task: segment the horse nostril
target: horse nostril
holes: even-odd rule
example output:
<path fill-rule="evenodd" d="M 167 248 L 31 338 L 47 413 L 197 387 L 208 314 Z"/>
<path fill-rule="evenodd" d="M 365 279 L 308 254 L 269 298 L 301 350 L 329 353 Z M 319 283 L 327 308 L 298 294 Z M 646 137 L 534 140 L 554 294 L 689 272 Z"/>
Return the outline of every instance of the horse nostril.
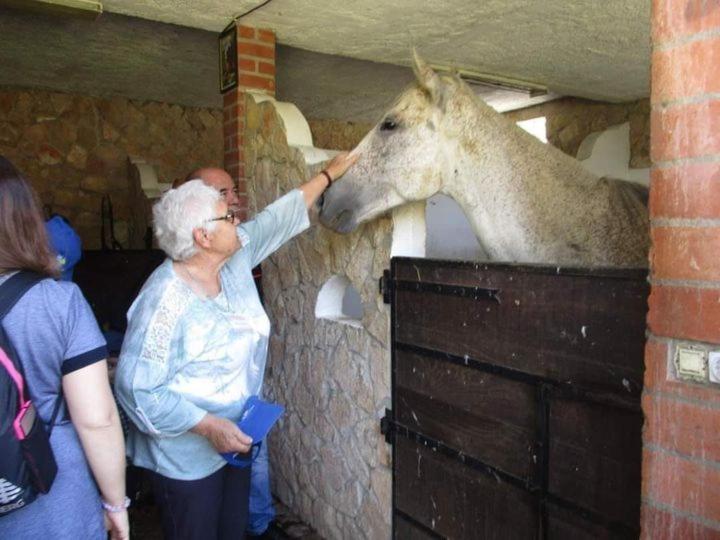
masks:
<path fill-rule="evenodd" d="M 323 192 L 318 199 L 317 203 L 319 208 L 321 209 L 323 208 L 325 196 Z"/>

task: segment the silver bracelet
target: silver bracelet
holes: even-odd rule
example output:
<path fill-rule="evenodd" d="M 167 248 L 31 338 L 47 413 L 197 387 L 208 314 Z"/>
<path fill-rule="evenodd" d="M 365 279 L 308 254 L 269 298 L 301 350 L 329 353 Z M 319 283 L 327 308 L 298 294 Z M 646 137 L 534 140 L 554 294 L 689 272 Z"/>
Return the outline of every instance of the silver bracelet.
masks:
<path fill-rule="evenodd" d="M 130 497 L 125 496 L 123 503 L 120 505 L 115 506 L 110 504 L 103 500 L 101 500 L 102 508 L 106 511 L 110 513 L 117 513 L 125 511 L 129 507 L 131 503 Z"/>

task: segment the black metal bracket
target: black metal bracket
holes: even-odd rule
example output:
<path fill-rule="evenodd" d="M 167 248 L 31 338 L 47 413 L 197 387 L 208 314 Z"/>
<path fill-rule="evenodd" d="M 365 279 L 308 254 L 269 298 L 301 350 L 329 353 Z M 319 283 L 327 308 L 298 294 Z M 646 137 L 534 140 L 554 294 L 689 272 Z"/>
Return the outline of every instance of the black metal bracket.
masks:
<path fill-rule="evenodd" d="M 417 292 L 422 292 L 466 298 L 476 300 L 490 300 L 500 304 L 500 289 L 478 287 L 468 287 L 462 286 L 441 284 L 429 282 L 421 282 L 401 280 L 395 280 L 392 286 L 399 290 Z"/>
<path fill-rule="evenodd" d="M 385 436 L 386 443 L 391 444 L 393 443 L 394 427 L 394 421 L 393 414 L 392 410 L 386 408 L 384 417 L 380 421 L 380 429 L 381 433 Z"/>
<path fill-rule="evenodd" d="M 390 304 L 392 300 L 392 294 L 395 289 L 404 291 L 423 292 L 474 299 L 475 300 L 489 300 L 500 303 L 500 290 L 491 288 L 458 286 L 416 281 L 396 280 L 392 279 L 390 270 L 384 270 L 382 275 L 379 279 L 379 291 L 383 298 L 384 304 Z"/>
<path fill-rule="evenodd" d="M 592 403 L 597 403 L 630 411 L 642 415 L 640 404 L 632 402 L 628 399 L 617 398 L 611 393 L 599 391 L 592 391 L 571 383 L 555 381 L 549 378 L 481 360 L 468 355 L 462 356 L 401 342 L 395 340 L 394 347 L 397 350 L 405 351 L 453 364 L 488 373 L 530 385 L 545 385 L 545 392 L 551 392 L 555 398 L 559 397 Z M 631 381 L 633 389 L 641 386 L 633 381 Z M 636 394 L 639 398 L 640 391 Z M 633 393 L 628 394 L 633 397 Z"/>
<path fill-rule="evenodd" d="M 384 270 L 382 275 L 379 279 L 379 291 L 383 297 L 383 301 L 386 305 L 391 303 L 391 294 L 392 282 L 390 272 L 390 270 Z"/>

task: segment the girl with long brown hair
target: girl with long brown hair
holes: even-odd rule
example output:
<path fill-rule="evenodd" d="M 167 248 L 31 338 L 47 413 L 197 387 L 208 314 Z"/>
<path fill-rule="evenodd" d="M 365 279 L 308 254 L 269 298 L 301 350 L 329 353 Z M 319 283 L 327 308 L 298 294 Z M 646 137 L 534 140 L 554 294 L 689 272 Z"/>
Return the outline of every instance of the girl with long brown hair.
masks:
<path fill-rule="evenodd" d="M 2 325 L 16 351 L 32 401 L 46 426 L 50 422 L 55 405 L 59 402 L 59 412 L 52 427 L 50 440 L 58 470 L 50 491 L 25 506 L 0 516 L 0 538 L 105 539 L 107 525 L 114 540 L 130 538 L 125 491 L 125 464 L 124 445 L 118 414 L 108 381 L 105 342 L 89 307 L 78 287 L 70 282 L 55 281 L 59 266 L 49 244 L 38 201 L 33 189 L 9 161 L 0 155 L 0 287 L 18 271 L 32 271 L 46 276 L 27 291 L 2 320 Z"/>

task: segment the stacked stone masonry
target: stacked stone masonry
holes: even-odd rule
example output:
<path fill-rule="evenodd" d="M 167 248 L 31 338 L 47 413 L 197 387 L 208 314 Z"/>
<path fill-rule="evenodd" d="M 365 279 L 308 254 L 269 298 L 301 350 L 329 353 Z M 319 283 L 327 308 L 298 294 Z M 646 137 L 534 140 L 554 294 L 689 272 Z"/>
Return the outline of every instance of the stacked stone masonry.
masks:
<path fill-rule="evenodd" d="M 268 312 L 273 323 L 266 381 L 267 396 L 286 406 L 286 413 L 270 441 L 270 453 L 273 466 L 273 490 L 282 501 L 326 538 L 384 539 L 389 537 L 391 498 L 390 450 L 379 430 L 379 420 L 390 397 L 389 312 L 377 290 L 377 278 L 388 265 L 391 240 L 391 220 L 381 219 L 348 236 L 338 235 L 319 226 L 313 214 L 311 229 L 294 239 L 263 263 L 263 282 Z M 247 100 L 246 158 L 251 209 L 261 209 L 282 194 L 299 185 L 311 175 L 299 151 L 287 147 L 283 124 L 269 103 L 259 105 Z M 362 329 L 314 317 L 314 309 L 319 290 L 326 281 L 338 274 L 346 276 L 362 297 L 364 312 Z"/>
<path fill-rule="evenodd" d="M 11 160 L 29 180 L 37 191 L 43 204 L 68 218 L 79 232 L 85 248 L 98 248 L 100 241 L 100 208 L 102 195 L 110 195 L 113 204 L 116 237 L 124 247 L 143 247 L 127 245 L 128 229 L 134 209 L 130 207 L 128 189 L 128 156 L 142 158 L 154 166 L 160 182 L 169 182 L 183 177 L 192 169 L 202 165 L 220 165 L 222 161 L 222 119 L 220 111 L 116 98 L 106 99 L 44 91 L 5 89 L 0 91 L 0 154 Z"/>
<path fill-rule="evenodd" d="M 581 144 L 590 134 L 603 131 L 613 126 L 629 122 L 630 126 L 630 168 L 646 168 L 650 166 L 649 146 L 650 142 L 649 109 L 649 101 L 645 99 L 629 103 L 615 104 L 597 102 L 576 98 L 564 98 L 525 109 L 509 112 L 505 115 L 514 122 L 542 116 L 546 118 L 547 141 L 569 155 L 575 157 Z"/>
<path fill-rule="evenodd" d="M 328 149 L 348 151 L 352 150 L 364 137 L 372 128 L 372 124 L 350 122 L 328 119 L 322 120 L 318 119 L 314 120 L 310 119 L 308 122 L 315 147 Z"/>

